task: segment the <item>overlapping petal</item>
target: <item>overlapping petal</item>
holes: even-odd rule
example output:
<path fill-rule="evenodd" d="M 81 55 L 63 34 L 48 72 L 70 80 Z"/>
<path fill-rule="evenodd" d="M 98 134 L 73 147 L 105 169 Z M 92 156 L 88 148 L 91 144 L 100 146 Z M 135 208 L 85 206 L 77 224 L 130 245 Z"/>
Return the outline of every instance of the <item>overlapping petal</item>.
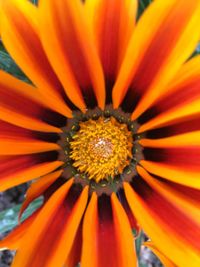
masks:
<path fill-rule="evenodd" d="M 55 110 L 66 116 L 71 116 L 71 111 L 64 102 L 60 94 L 61 84 L 52 70 L 43 50 L 39 36 L 39 28 L 40 28 L 37 8 L 28 1 L 24 0 L 10 0 L 8 1 L 1 1 L 1 6 L 2 10 L 1 15 L 1 23 L 3 26 L 1 30 L 1 35 L 4 43 L 10 54 L 33 82 L 38 86 L 38 90 L 42 95 L 43 98 L 47 99 L 47 104 Z"/>
<path fill-rule="evenodd" d="M 114 193 L 113 194 L 110 200 L 110 197 L 104 195 L 98 199 L 96 194 L 94 192 L 89 204 L 85 215 L 83 227 L 83 248 L 82 252 L 81 265 L 85 267 L 88 266 L 100 267 L 103 266 L 107 267 L 116 266 L 120 267 L 121 266 L 136 266 L 136 258 L 130 224 L 127 216 L 119 201 Z M 96 246 L 91 246 L 91 242 L 96 244 Z"/>
<path fill-rule="evenodd" d="M 46 106 L 45 101 L 37 91 L 35 88 L 23 82 L 18 80 L 5 72 L 1 71 L 0 74 L 0 115 L 1 119 L 15 125 L 23 127 L 27 129 L 46 132 L 56 132 L 58 133 L 62 131 L 58 128 L 45 122 L 51 114 L 51 110 Z M 53 118 L 50 118 L 51 123 L 53 124 Z"/>
<path fill-rule="evenodd" d="M 40 196 L 45 192 L 45 190 L 49 188 L 53 183 L 62 173 L 63 172 L 62 170 L 58 170 L 40 178 L 36 181 L 32 183 L 26 193 L 26 196 L 24 201 L 21 206 L 19 214 L 19 221 L 21 217 L 21 216 L 25 210 L 33 200 L 34 200 Z"/>
<path fill-rule="evenodd" d="M 105 102 L 105 92 L 103 72 L 97 52 L 96 48 L 93 41 L 92 31 L 89 28 L 86 18 L 83 5 L 80 0 L 68 1 L 64 1 L 60 0 L 56 1 L 50 0 L 49 1 L 41 0 L 39 4 L 41 36 L 45 50 L 55 72 L 59 78 L 65 90 L 67 95 L 72 102 L 84 112 L 86 107 L 85 102 L 90 105 L 93 102 L 95 102 L 95 97 L 100 108 L 104 108 Z"/>
<path fill-rule="evenodd" d="M 122 59 L 125 53 L 130 37 L 132 34 L 135 25 L 137 9 L 137 0 L 128 0 L 124 1 L 120 0 L 112 0 L 108 1 L 104 0 L 99 0 L 95 1 L 91 0 L 86 0 L 85 5 L 86 13 L 89 20 L 94 33 L 96 42 L 106 78 L 107 82 L 114 82 L 118 71 L 121 64 Z"/>
<path fill-rule="evenodd" d="M 183 214 L 168 201 L 162 197 L 159 193 L 155 191 L 144 182 L 140 181 L 134 185 L 134 191 L 128 183 L 124 184 L 125 191 L 130 207 L 144 230 L 150 237 L 152 241 L 160 250 L 164 255 L 168 255 L 169 259 L 177 265 L 185 267 L 189 265 L 193 267 L 197 267 L 200 263 L 199 250 L 199 226 L 193 222 L 191 225 L 189 218 Z"/>
<path fill-rule="evenodd" d="M 169 1 L 155 0 L 143 15 L 135 26 L 137 1 L 133 0 L 85 0 L 87 1 L 40 0 L 38 8 L 24 0 L 2 1 L 2 38 L 9 53 L 38 88 L 24 83 L 1 71 L 0 76 L 0 128 L 0 190 L 4 190 L 24 182 L 38 178 L 36 182 L 32 183 L 20 211 L 20 215 L 35 198 L 44 195 L 45 202 L 32 216 L 21 224 L 1 242 L 0 246 L 18 250 L 12 267 L 52 267 L 59 266 L 74 267 L 79 261 L 83 267 L 128 267 L 137 266 L 136 256 L 131 227 L 138 231 L 143 228 L 153 242 L 152 250 L 169 266 L 200 267 L 200 222 L 200 182 L 199 178 L 200 144 L 200 97 L 200 56 L 184 63 L 193 51 L 199 39 L 200 6 L 200 1 L 173 0 Z M 87 108 L 99 107 L 103 110 L 106 103 L 111 103 L 111 91 L 116 78 L 113 93 L 113 106 L 117 109 L 124 99 L 123 108 L 133 113 L 131 119 L 138 119 L 142 124 L 137 133 L 142 133 L 138 141 L 143 149 L 144 159 L 140 161 L 136 169 L 138 176 L 134 178 L 116 193 L 97 195 L 93 187 L 89 188 L 80 177 L 67 180 L 62 173 L 66 165 L 58 159 L 58 153 L 54 151 L 61 148 L 56 142 L 62 126 L 66 125 L 66 117 L 71 117 L 72 113 L 64 101 L 75 106 L 85 112 Z"/>
<path fill-rule="evenodd" d="M 137 167 L 138 172 L 141 176 L 149 185 L 152 188 L 159 193 L 170 202 L 179 209 L 182 213 L 187 215 L 189 217 L 195 222 L 199 224 L 200 224 L 199 220 L 200 214 L 200 191 L 196 189 L 191 189 L 186 186 L 182 186 L 185 192 L 181 192 L 180 188 L 177 188 L 177 184 L 172 182 L 170 183 L 166 181 L 158 179 L 152 176 L 148 173 L 142 168 L 141 167 Z"/>
<path fill-rule="evenodd" d="M 179 71 L 172 81 L 170 85 L 167 86 L 165 94 L 155 103 L 155 110 L 154 115 L 152 119 L 147 121 L 140 127 L 139 132 L 145 131 L 156 128 L 177 124 L 181 122 L 194 120 L 199 118 L 199 105 L 200 93 L 199 89 L 200 83 L 200 66 L 199 68 L 200 61 L 200 57 L 198 56 L 186 62 L 183 66 Z M 187 129 L 187 126 L 184 127 Z"/>
<path fill-rule="evenodd" d="M 1 250 L 8 249 L 13 250 L 17 250 L 20 246 L 21 241 L 31 225 L 34 221 L 39 211 L 38 209 L 36 212 L 35 212 L 31 215 L 14 229 L 13 228 L 12 232 L 7 235 L 4 239 L 0 241 L 0 244 Z"/>
<path fill-rule="evenodd" d="M 74 194 L 72 184 L 74 179 L 71 179 L 56 191 L 47 202 L 43 208 L 42 208 L 33 224 L 22 240 L 22 245 L 18 251 L 12 266 L 46 266 L 56 266 L 63 266 L 71 249 L 75 236 L 87 202 L 87 187 L 81 192 Z M 66 236 L 68 241 L 66 244 Z M 28 242 L 31 238 L 32 242 Z M 38 246 L 41 249 L 38 251 Z"/>
<path fill-rule="evenodd" d="M 15 125 L 0 120 L 0 154 L 1 156 L 6 155 L 20 155 L 31 154 L 50 151 L 57 150 L 61 149 L 60 146 L 53 142 L 50 142 L 44 141 L 40 139 L 40 134 L 42 133 L 33 132 L 20 127 L 14 126 Z M 48 139 L 48 134 L 46 134 L 46 139 Z"/>
<path fill-rule="evenodd" d="M 199 30 L 194 26 L 199 23 L 200 6 L 199 1 L 192 1 L 192 3 L 183 0 L 179 1 L 167 1 L 157 0 L 152 3 L 139 20 L 131 39 L 113 91 L 113 97 L 114 107 L 118 107 L 128 91 L 126 99 L 132 109 L 137 105 L 132 115 L 132 119 L 136 118 L 150 106 L 165 90 L 166 86 L 193 51 L 199 39 Z"/>
<path fill-rule="evenodd" d="M 0 191 L 3 191 L 10 188 L 20 184 L 31 180 L 47 174 L 53 171 L 62 165 L 64 163 L 55 159 L 56 160 L 52 160 L 47 153 L 42 153 L 44 154 L 38 154 L 19 156 L 0 156 Z"/>

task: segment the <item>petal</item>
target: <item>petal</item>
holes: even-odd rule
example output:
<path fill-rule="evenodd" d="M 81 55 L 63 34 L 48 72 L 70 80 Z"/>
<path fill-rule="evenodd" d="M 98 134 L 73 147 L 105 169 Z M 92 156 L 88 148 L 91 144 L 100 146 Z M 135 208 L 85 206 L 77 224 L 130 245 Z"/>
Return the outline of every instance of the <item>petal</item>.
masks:
<path fill-rule="evenodd" d="M 165 164 L 157 162 L 154 162 L 143 160 L 140 163 L 146 170 L 155 175 L 161 176 L 160 177 L 179 184 L 191 187 L 192 188 L 200 189 L 200 178 L 199 180 L 200 171 L 191 170 L 189 170 L 183 167 L 182 168 L 178 167 L 175 165 Z"/>
<path fill-rule="evenodd" d="M 47 263 L 50 258 L 47 252 L 52 252 L 52 247 L 55 248 L 55 244 L 59 239 L 63 229 L 62 229 L 66 222 L 67 215 L 69 216 L 67 209 L 65 207 L 64 202 L 68 193 L 73 182 L 73 179 L 71 179 L 55 192 L 49 200 L 45 204 L 39 213 L 31 226 L 25 234 L 13 262 L 13 266 L 19 266 L 23 267 L 27 266 L 31 267 L 32 266 L 52 266 Z M 39 261 L 38 256 L 40 259 Z"/>
<path fill-rule="evenodd" d="M 160 114 L 151 120 L 144 124 L 139 128 L 138 133 L 140 133 L 146 131 L 150 129 L 166 126 L 175 124 L 176 123 L 180 123 L 185 121 L 192 120 L 198 117 L 199 117 L 200 113 L 199 108 L 200 104 L 200 100 L 198 99 L 193 100 L 192 98 L 191 102 L 178 105 L 178 107 L 174 107 Z"/>
<path fill-rule="evenodd" d="M 136 261 L 134 247 L 133 238 L 129 221 L 127 216 L 115 194 L 111 198 L 105 195 L 97 198 L 96 193 L 93 193 L 92 197 L 89 204 L 84 218 L 83 227 L 83 244 L 81 262 L 81 266 L 86 267 L 86 266 L 101 267 L 101 266 L 108 267 L 136 266 Z M 91 244 L 96 244 L 96 246 L 91 246 Z"/>
<path fill-rule="evenodd" d="M 93 192 L 93 193 L 85 214 L 83 224 L 83 243 L 81 259 L 81 265 L 82 267 L 86 267 L 90 266 L 97 267 L 98 265 L 98 252 L 96 248 L 96 246 L 90 245 L 97 242 L 98 220 L 98 200 L 97 196 L 95 192 Z"/>
<path fill-rule="evenodd" d="M 125 212 L 128 217 L 131 227 L 131 229 L 135 231 L 134 235 L 136 236 L 140 233 L 140 229 L 141 230 L 139 225 L 138 224 L 136 219 L 133 215 L 128 203 L 123 189 L 122 189 L 118 191 L 118 194 L 117 194 L 121 204 L 122 205 L 124 210 L 125 210 Z"/>
<path fill-rule="evenodd" d="M 11 55 L 20 67 L 40 89 L 38 90 L 48 102 L 49 107 L 62 114 L 71 117 L 71 112 L 62 99 L 59 92 L 61 86 L 49 64 L 49 63 L 44 53 L 38 34 L 39 34 L 39 29 L 38 12 L 37 8 L 28 1 L 22 0 L 11 0 L 9 1 L 2 1 L 1 3 L 3 10 L 1 17 L 2 22 L 1 33 L 4 45 L 5 45 Z"/>
<path fill-rule="evenodd" d="M 62 170 L 58 170 L 60 171 L 57 171 L 47 175 L 40 178 L 36 181 L 31 184 L 26 193 L 25 199 L 20 209 L 19 215 L 19 221 L 21 217 L 26 208 L 28 207 L 31 202 L 43 194 L 46 189 L 62 174 Z"/>
<path fill-rule="evenodd" d="M 63 266 L 64 261 L 65 262 L 71 251 L 78 229 L 80 223 L 87 204 L 88 196 L 88 187 L 85 187 L 82 192 L 73 209 L 64 229 L 63 230 L 62 236 L 59 242 L 56 247 L 56 250 L 53 250 L 52 254 L 49 261 L 50 263 L 49 267 L 50 266 L 54 267 L 55 266 Z M 66 241 L 67 239 L 67 243 L 66 245 Z M 40 266 L 43 267 L 43 265 Z"/>
<path fill-rule="evenodd" d="M 31 215 L 25 220 L 21 223 L 7 235 L 4 239 L 0 241 L 0 250 L 8 249 L 13 250 L 17 250 L 20 246 L 20 244 L 24 236 L 24 235 L 31 225 L 35 219 L 37 215 L 39 210 L 38 210 Z"/>
<path fill-rule="evenodd" d="M 1 183 L 0 187 L 0 191 L 3 191 L 20 184 L 31 180 L 47 174 L 53 171 L 59 167 L 64 163 L 60 161 L 49 161 L 51 160 L 47 158 L 50 156 L 46 153 L 43 154 L 36 154 L 28 156 L 19 156 L 0 158 L 0 179 Z"/>
<path fill-rule="evenodd" d="M 153 243 L 149 241 L 150 242 L 145 242 L 144 245 L 152 250 L 155 255 L 158 256 L 158 257 L 161 261 L 165 267 L 177 267 L 177 265 L 175 265 L 172 261 L 167 258 L 169 257 L 167 257 L 156 248 Z"/>
<path fill-rule="evenodd" d="M 189 194 L 188 196 L 188 191 L 189 191 L 187 187 L 184 189 L 186 189 L 184 193 L 183 194 L 180 190 L 176 190 L 176 188 L 174 184 L 170 185 L 164 181 L 160 180 L 157 179 L 147 173 L 143 168 L 138 166 L 137 170 L 140 175 L 149 185 L 151 187 L 174 205 L 189 217 L 191 217 L 191 219 L 195 221 L 199 224 L 200 212 L 200 198 L 198 202 L 195 198 L 192 198 Z"/>
<path fill-rule="evenodd" d="M 197 117 L 191 118 L 188 120 L 183 121 L 170 125 L 159 128 L 157 128 L 150 130 L 146 133 L 148 137 L 153 139 L 157 138 L 161 138 L 168 137 L 175 135 L 179 135 L 195 131 L 195 132 L 200 130 L 200 116 L 195 116 Z"/>
<path fill-rule="evenodd" d="M 163 148 L 173 147 L 174 148 L 184 147 L 193 146 L 197 147 L 198 145 L 200 148 L 200 131 L 193 131 L 195 132 L 186 133 L 169 137 L 158 139 L 142 139 L 138 142 L 144 147 Z"/>
<path fill-rule="evenodd" d="M 137 104 L 132 116 L 132 120 L 136 118 L 143 112 L 162 94 L 161 91 L 166 86 L 176 73 L 180 67 L 193 52 L 199 40 L 199 30 L 195 26 L 200 21 L 200 3 L 196 0 L 191 4 L 185 0 L 175 1 L 177 0 L 167 1 L 157 0 L 152 3 L 140 19 L 133 34 L 123 62 L 119 74 L 116 84 L 113 91 L 113 95 L 114 107 L 117 108 L 125 96 L 129 86 L 129 90 L 126 99 L 128 99 L 132 108 Z M 134 99 L 140 100 L 138 105 Z"/>
<path fill-rule="evenodd" d="M 60 129 L 43 121 L 48 118 L 48 113 L 51 114 L 51 110 L 46 107 L 44 103 L 44 99 L 42 100 L 40 95 L 35 88 L 20 81 L 10 75 L 0 71 L 0 116 L 1 120 L 3 120 L 15 125 L 23 127 L 29 129 L 38 131 L 51 132 L 56 132 L 58 133 L 62 131 Z"/>
<path fill-rule="evenodd" d="M 154 205 L 156 202 L 161 208 L 155 212 L 155 206 L 150 204 L 148 200 L 149 198 L 152 199 L 152 195 L 149 191 L 145 199 L 143 198 L 134 191 L 128 183 L 124 183 L 125 193 L 131 209 L 134 214 L 138 220 L 144 230 L 151 239 L 155 246 L 159 248 L 159 250 L 170 258 L 176 265 L 184 267 L 190 266 L 195 267 L 199 266 L 200 262 L 199 252 L 193 249 L 190 244 L 186 243 L 184 239 L 175 232 L 170 226 L 176 222 L 172 216 L 168 215 L 169 209 L 166 210 L 159 201 L 161 200 L 157 198 L 157 202 L 154 201 Z M 164 220 L 161 216 L 162 213 L 167 215 L 164 217 L 168 217 L 168 221 Z M 181 224 L 181 221 L 177 222 Z"/>
<path fill-rule="evenodd" d="M 199 114 L 198 106 L 199 104 L 200 93 L 199 89 L 200 83 L 200 70 L 199 66 L 200 62 L 200 58 L 199 56 L 184 64 L 171 83 L 166 89 L 167 90 L 163 96 L 156 102 L 154 107 L 148 111 L 152 113 L 151 117 L 153 117 L 152 119 L 147 121 L 140 127 L 139 132 L 145 131 L 150 129 L 157 128 L 162 126 L 166 126 L 181 122 L 187 121 L 191 119 L 195 119 Z"/>
<path fill-rule="evenodd" d="M 80 261 L 81 256 L 82 242 L 82 224 L 80 224 L 76 234 L 76 236 L 74 240 L 73 245 L 69 254 L 66 262 L 64 266 L 62 267 L 72 267 L 77 266 Z"/>
<path fill-rule="evenodd" d="M 103 72 L 93 39 L 92 33 L 89 28 L 85 14 L 83 5 L 80 0 L 68 1 L 41 0 L 39 3 L 40 21 L 41 31 L 41 36 L 45 50 L 50 61 L 65 90 L 67 95 L 72 102 L 84 112 L 86 107 L 83 99 L 86 99 L 86 102 L 94 101 L 93 95 L 95 94 L 99 107 L 103 109 L 105 102 L 105 92 Z M 83 92 L 83 96 L 81 91 L 81 89 Z"/>
<path fill-rule="evenodd" d="M 200 55 L 196 55 L 198 56 L 195 56 L 182 65 L 178 72 L 177 72 L 175 76 L 172 80 L 170 84 L 166 87 L 166 90 L 163 95 L 161 95 L 162 98 L 166 96 L 165 95 L 171 94 L 178 91 L 186 84 L 192 83 L 196 80 L 199 80 L 200 74 L 200 70 L 199 66 L 200 62 Z"/>
<path fill-rule="evenodd" d="M 137 258 L 136 253 L 133 242 L 133 237 L 130 225 L 126 214 L 115 193 L 113 193 L 111 197 L 111 201 L 113 210 L 113 217 L 114 221 L 115 231 L 117 242 L 119 253 L 120 255 L 118 261 L 119 266 L 124 267 L 132 267 L 137 266 Z"/>
<path fill-rule="evenodd" d="M 79 188 L 72 186 L 73 179 L 71 179 L 55 192 L 45 204 L 39 213 L 36 219 L 24 237 L 14 261 L 13 266 L 52 266 L 63 266 L 71 250 L 78 228 L 80 222 L 87 203 L 88 189 L 86 186 L 83 190 Z M 31 237 L 32 243 L 28 242 Z"/>
<path fill-rule="evenodd" d="M 129 40 L 134 28 L 136 18 L 137 4 L 137 0 L 128 0 L 124 1 L 120 0 L 112 0 L 108 1 L 104 0 L 99 0 L 95 1 L 91 0 L 86 0 L 85 5 L 86 12 L 93 30 L 104 71 L 107 80 L 114 82 L 115 79 Z"/>
<path fill-rule="evenodd" d="M 29 140 L 7 139 L 7 141 L 5 138 L 1 139 L 0 140 L 0 154 L 3 155 L 20 155 L 31 154 L 49 151 L 62 149 L 57 144 L 39 141 L 33 140 Z M 9 148 L 13 148 L 14 146 L 14 149 L 7 149 Z"/>
<path fill-rule="evenodd" d="M 171 234 L 182 240 L 185 245 L 190 247 L 194 252 L 200 253 L 200 246 L 199 242 L 200 232 L 200 224 L 199 219 L 198 221 L 199 216 L 195 219 L 194 215 L 188 214 L 191 210 L 191 208 L 188 210 L 184 210 L 182 204 L 180 207 L 177 203 L 173 203 L 171 196 L 167 197 L 161 193 L 161 191 L 154 187 L 150 185 L 149 178 L 146 174 L 146 172 L 140 169 L 140 174 L 142 174 L 142 178 L 148 179 L 148 183 L 142 179 L 138 180 L 138 183 L 133 184 L 133 187 L 137 193 L 141 196 L 145 203 L 150 209 L 153 217 L 158 218 L 160 223 L 164 224 L 168 227 Z"/>

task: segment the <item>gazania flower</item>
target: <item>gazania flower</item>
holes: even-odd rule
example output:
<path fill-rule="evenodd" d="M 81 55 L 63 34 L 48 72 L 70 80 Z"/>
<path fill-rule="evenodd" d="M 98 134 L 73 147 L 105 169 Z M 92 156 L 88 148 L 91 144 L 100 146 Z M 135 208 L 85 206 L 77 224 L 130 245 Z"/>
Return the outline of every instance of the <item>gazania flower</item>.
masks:
<path fill-rule="evenodd" d="M 21 213 L 37 196 L 44 195 L 44 204 L 5 239 L 0 246 L 18 250 L 12 266 L 29 267 L 50 267 L 75 266 L 79 261 L 82 267 L 132 267 L 137 265 L 132 228 L 138 233 L 142 227 L 156 248 L 171 261 L 179 267 L 200 267 L 200 165 L 200 58 L 196 57 L 188 61 L 198 42 L 200 34 L 200 1 L 172 0 L 154 0 L 136 24 L 137 2 L 134 0 L 87 0 L 83 3 L 79 0 L 40 0 L 38 8 L 25 0 L 2 0 L 1 31 L 3 43 L 12 57 L 33 83 L 29 85 L 1 71 L 0 76 L 0 144 L 0 161 L 1 191 L 39 177 L 29 188 Z"/>

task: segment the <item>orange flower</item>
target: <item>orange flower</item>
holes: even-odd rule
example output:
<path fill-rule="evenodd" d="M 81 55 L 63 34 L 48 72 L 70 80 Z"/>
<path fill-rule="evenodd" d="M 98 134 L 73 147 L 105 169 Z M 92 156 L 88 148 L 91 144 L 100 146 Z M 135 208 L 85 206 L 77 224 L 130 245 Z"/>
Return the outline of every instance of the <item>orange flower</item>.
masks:
<path fill-rule="evenodd" d="M 44 195 L 44 204 L 1 242 L 1 246 L 18 250 L 12 267 L 73 267 L 80 261 L 82 267 L 132 267 L 137 265 L 131 228 L 139 231 L 142 227 L 153 242 L 156 248 L 178 267 L 200 267 L 200 261 L 200 103 L 200 56 L 187 61 L 199 41 L 200 1 L 172 0 L 154 0 L 136 24 L 137 0 L 87 0 L 83 3 L 79 0 L 40 0 L 38 8 L 26 0 L 2 0 L 1 29 L 3 43 L 10 54 L 34 85 L 29 85 L 1 71 L 0 76 L 0 168 L 1 190 L 38 178 L 30 187 L 21 210 L 21 214 L 31 202 L 40 195 Z"/>

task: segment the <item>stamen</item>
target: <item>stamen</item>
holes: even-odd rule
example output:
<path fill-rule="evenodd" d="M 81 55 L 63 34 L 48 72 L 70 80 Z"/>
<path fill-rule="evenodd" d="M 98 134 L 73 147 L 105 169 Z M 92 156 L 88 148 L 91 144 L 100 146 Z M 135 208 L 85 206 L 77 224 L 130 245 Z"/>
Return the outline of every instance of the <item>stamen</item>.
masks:
<path fill-rule="evenodd" d="M 133 140 L 131 132 L 128 129 L 126 124 L 119 123 L 114 117 L 106 118 L 101 116 L 98 120 L 94 120 L 90 119 L 85 122 L 80 122 L 80 128 L 78 132 L 73 136 L 73 140 L 70 142 L 71 150 L 70 157 L 73 161 L 73 166 L 77 168 L 81 173 L 86 173 L 89 179 L 93 179 L 98 182 L 104 179 L 110 180 L 110 179 L 114 180 L 115 176 L 122 173 L 125 167 L 128 166 L 132 157 L 132 152 Z"/>

